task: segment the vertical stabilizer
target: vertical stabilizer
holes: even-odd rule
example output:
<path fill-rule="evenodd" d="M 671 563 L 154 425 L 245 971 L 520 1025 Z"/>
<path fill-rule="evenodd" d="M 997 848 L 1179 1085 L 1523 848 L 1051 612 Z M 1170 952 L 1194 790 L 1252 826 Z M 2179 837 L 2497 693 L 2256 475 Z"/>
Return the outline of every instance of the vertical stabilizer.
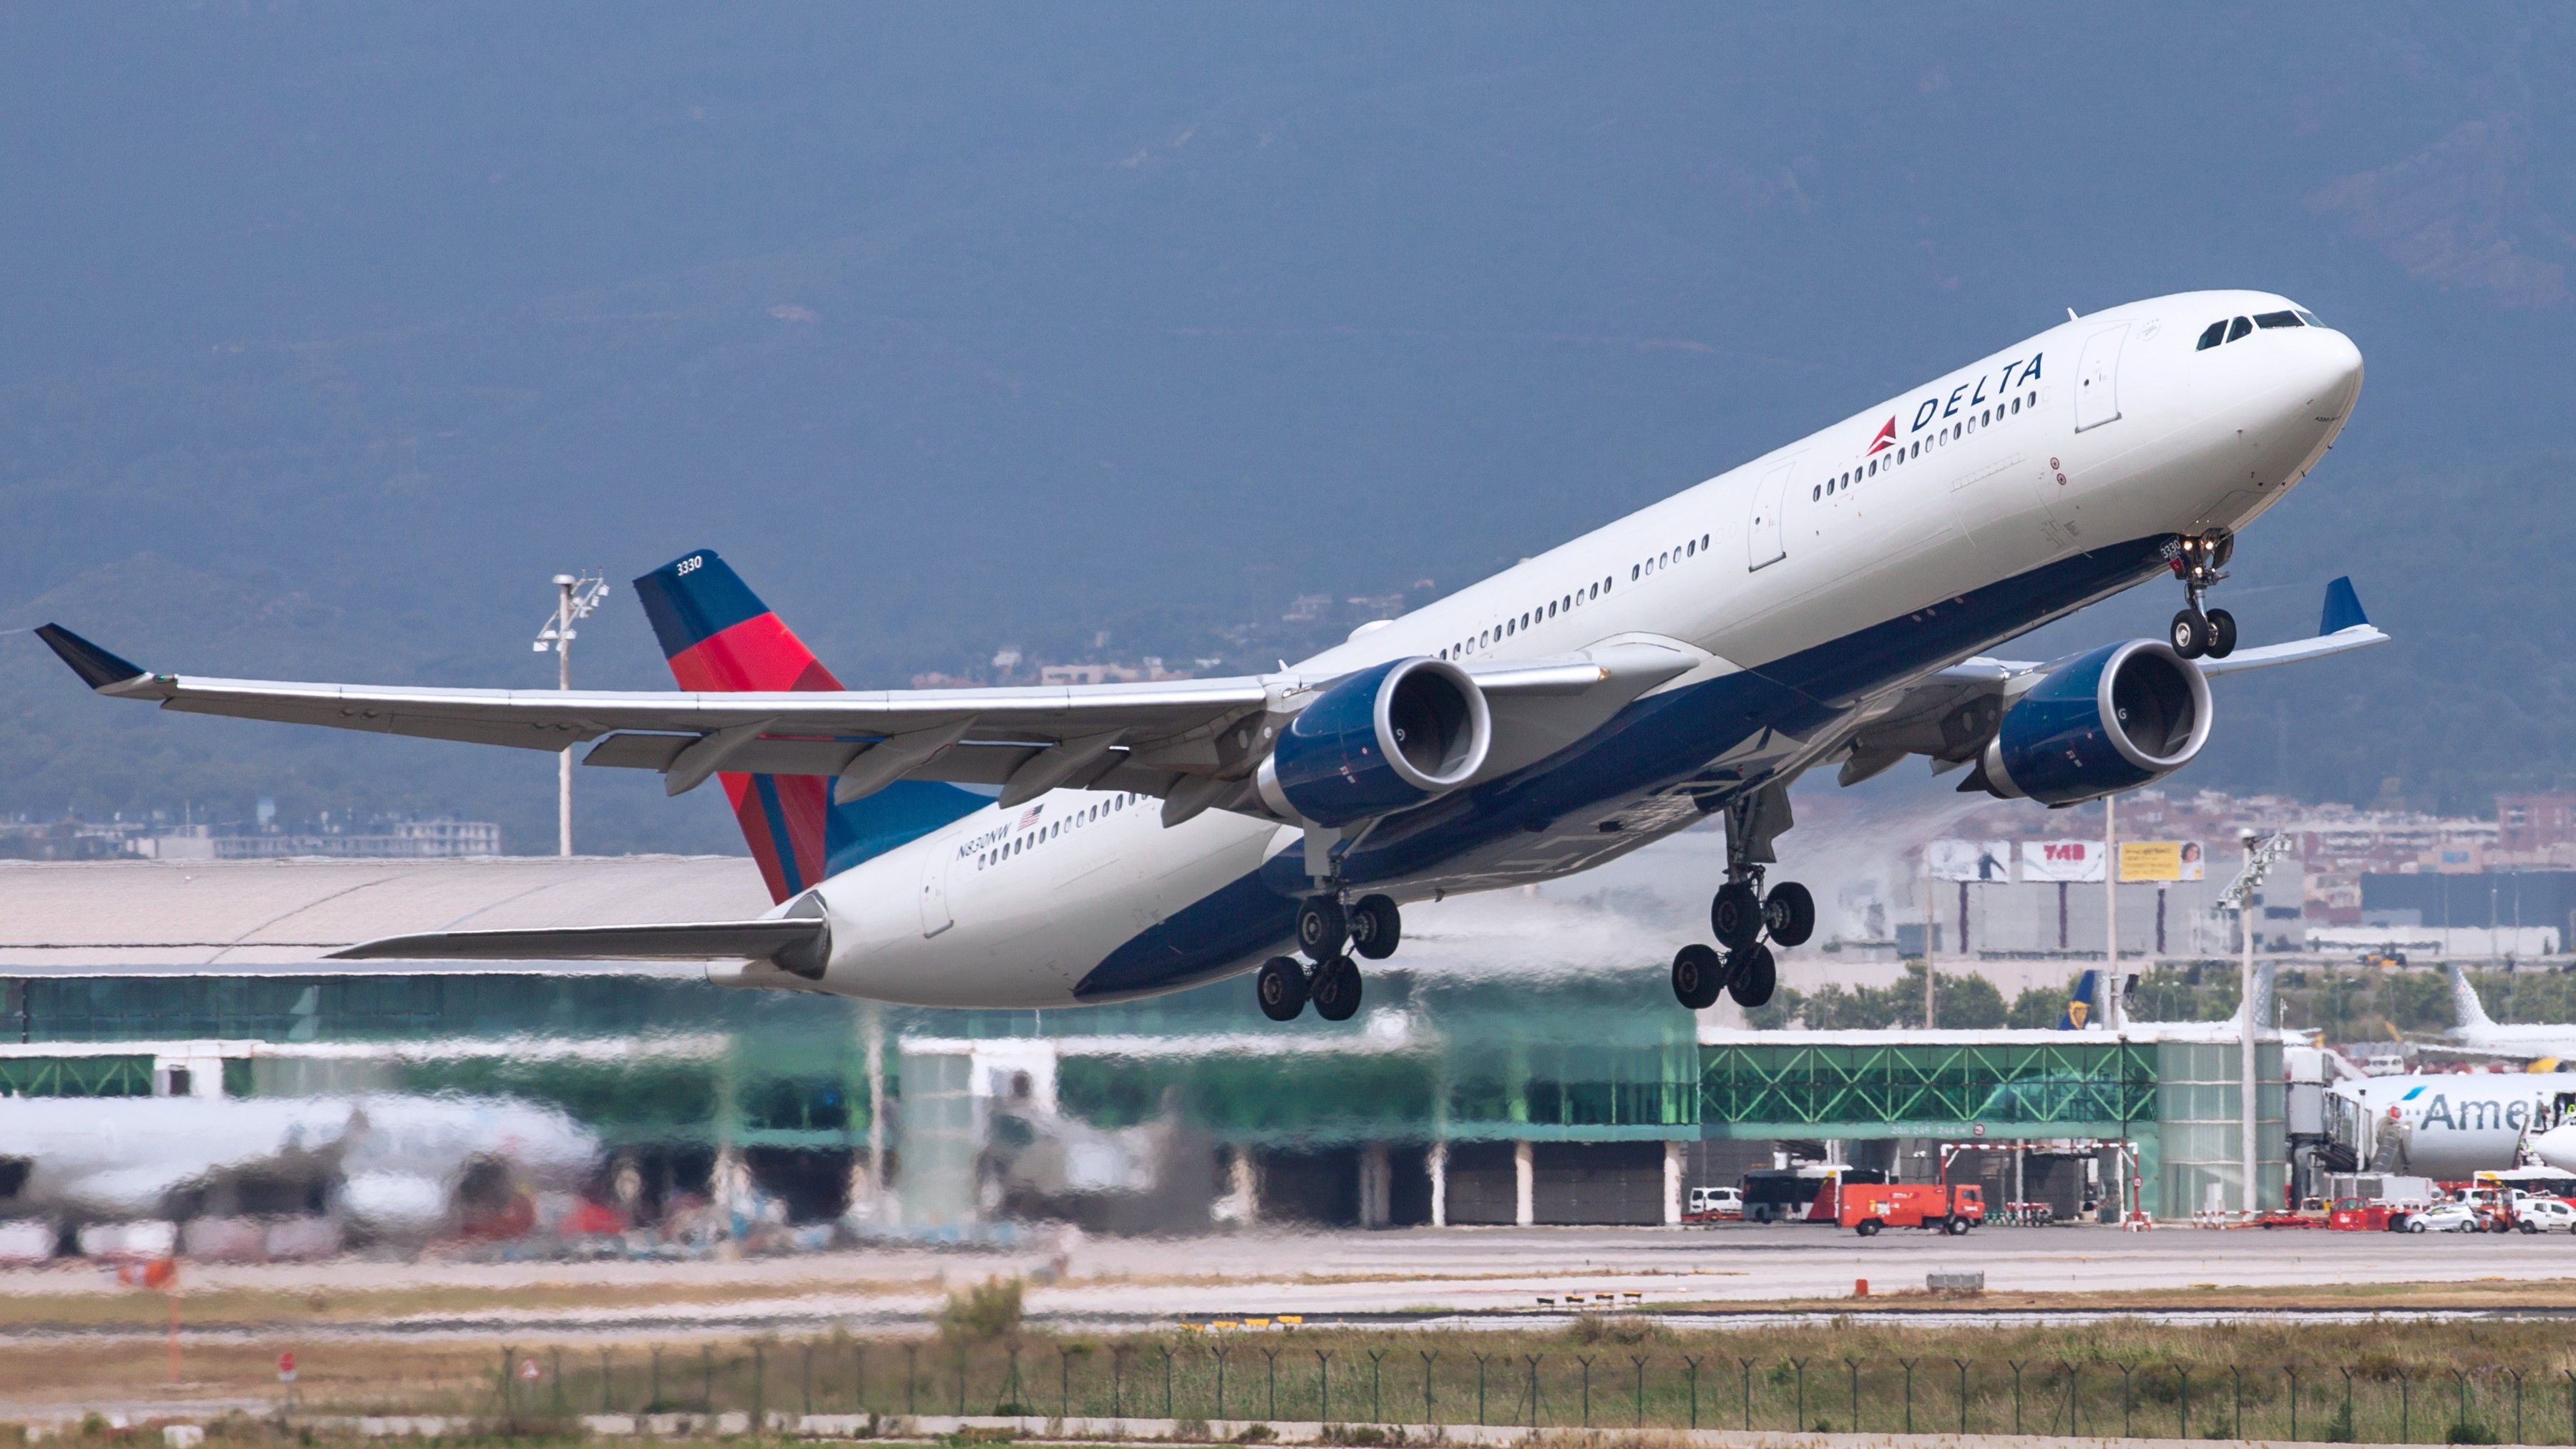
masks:
<path fill-rule="evenodd" d="M 2468 980 L 2464 968 L 2455 962 L 2448 966 L 2458 1027 L 2465 1030 L 2493 1028 L 2496 1024 L 2487 1012 L 2473 984 Z"/>
<path fill-rule="evenodd" d="M 2095 969 L 2087 969 L 2076 980 L 2058 1026 L 2059 1030 L 2082 1030 L 2091 1022 L 2099 1019 L 2101 1003 L 2099 994 L 2103 973 Z"/>
<path fill-rule="evenodd" d="M 2249 1014 L 2242 1006 L 2239 1013 L 2258 1032 L 2273 1025 L 2277 1017 L 2276 963 L 2269 961 L 2258 961 L 2254 967 L 2253 988 Z"/>
<path fill-rule="evenodd" d="M 830 777 L 727 773 L 719 777 L 735 816 L 775 900 L 782 902 L 833 874 L 913 840 L 988 803 L 990 797 L 945 783 L 900 781 L 850 805 L 833 804 Z M 700 549 L 636 579 L 635 587 L 680 688 L 705 692 L 838 691 L 842 684 L 714 551 Z"/>

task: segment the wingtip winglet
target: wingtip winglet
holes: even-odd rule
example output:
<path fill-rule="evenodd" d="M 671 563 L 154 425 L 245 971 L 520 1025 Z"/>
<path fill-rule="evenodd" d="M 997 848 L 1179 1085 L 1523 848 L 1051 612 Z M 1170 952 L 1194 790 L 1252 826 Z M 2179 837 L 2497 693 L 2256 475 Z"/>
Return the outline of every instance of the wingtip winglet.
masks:
<path fill-rule="evenodd" d="M 48 623 L 34 630 L 39 638 L 94 691 L 143 676 L 147 671 L 116 654 L 56 624 Z"/>
<path fill-rule="evenodd" d="M 2338 576 L 2327 585 L 2319 632 L 2321 636 L 2333 634 L 2347 628 L 2365 625 L 2369 622 L 2349 576 Z"/>

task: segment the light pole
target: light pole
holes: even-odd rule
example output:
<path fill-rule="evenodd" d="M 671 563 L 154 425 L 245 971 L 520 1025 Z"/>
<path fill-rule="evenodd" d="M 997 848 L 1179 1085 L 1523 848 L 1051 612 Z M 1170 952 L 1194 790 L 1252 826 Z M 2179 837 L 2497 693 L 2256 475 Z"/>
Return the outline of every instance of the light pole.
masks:
<path fill-rule="evenodd" d="M 2103 1004 L 2110 1029 L 2117 1033 L 2124 1025 L 2123 978 L 2120 965 L 2118 916 L 2119 850 L 2116 827 L 2116 795 L 2106 795 L 2103 800 L 2105 812 L 2106 968 L 2103 980 L 2106 994 Z"/>
<path fill-rule="evenodd" d="M 555 652 L 558 656 L 558 688 L 570 691 L 569 648 L 578 631 L 572 626 L 595 610 L 611 588 L 603 576 L 556 574 L 552 580 L 558 595 L 555 609 L 537 635 L 532 646 L 534 652 Z M 573 759 L 569 743 L 559 754 L 559 824 L 558 855 L 569 858 L 573 853 L 571 813 Z"/>
<path fill-rule="evenodd" d="M 2257 928 L 2251 908 L 2269 866 L 2288 850 L 2292 838 L 2286 833 L 2263 834 L 2247 827 L 2239 832 L 2244 855 L 2243 868 L 2222 896 L 2238 911 L 2242 941 L 2240 984 L 2240 1052 L 2242 1209 L 2249 1215 L 2254 1212 L 2257 1192 L 2258 1115 L 2255 977 L 2255 943 Z"/>

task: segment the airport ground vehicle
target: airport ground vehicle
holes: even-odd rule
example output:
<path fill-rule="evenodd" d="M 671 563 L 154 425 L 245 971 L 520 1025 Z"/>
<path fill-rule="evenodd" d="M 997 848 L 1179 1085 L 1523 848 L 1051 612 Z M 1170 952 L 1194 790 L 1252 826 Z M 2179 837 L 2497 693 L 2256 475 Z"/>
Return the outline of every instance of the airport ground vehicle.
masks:
<path fill-rule="evenodd" d="M 2401 1231 L 2411 1209 L 2405 1206 L 2361 1197 L 2343 1197 L 2335 1200 L 2326 1225 L 2335 1231 Z"/>
<path fill-rule="evenodd" d="M 2550 1197 L 2529 1197 L 2517 1202 L 2514 1211 L 2515 1224 L 2521 1231 L 2531 1234 L 2551 1231 L 2576 1232 L 2576 1207 L 2561 1199 Z"/>
<path fill-rule="evenodd" d="M 1759 1169 L 1745 1174 L 1742 1189 L 1742 1217 L 1749 1222 L 1803 1221 L 1832 1224 L 1838 1220 L 1839 1188 L 1863 1184 L 1884 1184 L 1887 1179 L 1884 1170 L 1812 1163 L 1787 1168 Z"/>
<path fill-rule="evenodd" d="M 1934 1183 L 1890 1184 L 1845 1184 L 1837 1217 L 1839 1225 L 1852 1228 L 1859 1236 L 1872 1236 L 1886 1227 L 1928 1228 L 1957 1236 L 1984 1221 L 1982 1189 L 1974 1184 L 1950 1185 Z"/>
<path fill-rule="evenodd" d="M 1684 1218 L 1686 1222 L 1737 1220 L 1744 1216 L 1744 1197 L 1741 1188 L 1732 1186 L 1691 1188 Z"/>
<path fill-rule="evenodd" d="M 2486 1230 L 2486 1218 L 2471 1204 L 2453 1201 L 2433 1204 L 2407 1215 L 2404 1231 L 2412 1233 L 2472 1233 Z"/>

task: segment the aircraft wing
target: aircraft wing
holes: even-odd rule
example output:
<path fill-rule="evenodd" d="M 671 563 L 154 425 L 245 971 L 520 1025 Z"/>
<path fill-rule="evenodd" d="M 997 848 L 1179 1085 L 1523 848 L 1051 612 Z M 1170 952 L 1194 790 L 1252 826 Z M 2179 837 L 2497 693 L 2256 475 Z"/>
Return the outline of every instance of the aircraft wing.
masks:
<path fill-rule="evenodd" d="M 689 692 L 515 690 L 385 686 L 228 679 L 148 671 L 57 624 L 35 631 L 95 692 L 158 703 L 164 709 L 551 751 L 594 741 L 584 765 L 657 770 L 675 795 L 723 771 L 839 777 L 836 799 L 855 800 L 901 778 L 999 786 L 1006 807 L 1061 786 L 1124 790 L 1166 798 L 1170 822 L 1216 805 L 1251 806 L 1250 774 L 1268 745 L 1261 718 L 1292 715 L 1339 675 L 1308 677 L 1295 673 L 1139 683 L 898 691 Z M 1465 666 L 1490 700 L 1528 702 L 1542 717 L 1561 715 L 1569 698 L 1616 706 L 1694 664 L 1687 648 L 1631 639 L 1565 658 Z"/>
<path fill-rule="evenodd" d="M 2409 1040 L 2402 1043 L 2412 1052 L 2465 1058 L 2506 1060 L 2526 1062 L 2555 1062 L 2566 1054 L 2559 1049 L 2528 1045 L 2496 1045 L 2482 1046 Z"/>
<path fill-rule="evenodd" d="M 811 978 L 819 975 L 830 950 L 828 924 L 818 917 L 775 917 L 750 921 L 433 932 L 374 939 L 331 953 L 327 959 L 366 960 L 772 960 L 786 970 Z"/>
<path fill-rule="evenodd" d="M 2006 660 L 1977 656 L 1938 672 L 1884 703 L 1855 729 L 1845 749 L 1838 783 L 1848 786 L 1875 775 L 1912 753 L 1931 757 L 1936 773 L 1965 765 L 1982 746 L 2013 697 L 2053 666 L 2050 662 Z M 2206 678 L 2328 657 L 2384 643 L 2390 637 L 2367 621 L 2349 577 L 2338 577 L 2327 586 L 2318 634 L 2309 638 L 2236 650 L 2224 659 L 2203 658 L 2193 661 Z"/>

